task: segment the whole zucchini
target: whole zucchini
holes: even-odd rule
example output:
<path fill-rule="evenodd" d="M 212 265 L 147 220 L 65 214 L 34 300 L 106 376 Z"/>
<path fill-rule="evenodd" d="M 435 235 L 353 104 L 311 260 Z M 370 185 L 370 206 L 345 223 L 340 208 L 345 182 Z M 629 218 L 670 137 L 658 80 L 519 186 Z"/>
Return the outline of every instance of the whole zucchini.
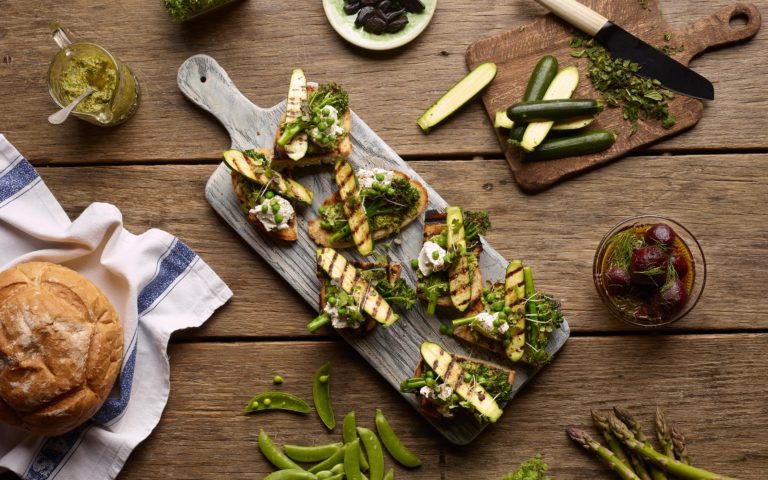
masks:
<path fill-rule="evenodd" d="M 531 74 L 523 99 L 524 102 L 541 100 L 550 84 L 558 71 L 558 61 L 553 55 L 547 55 L 539 60 Z M 511 130 L 509 135 L 510 143 L 517 144 L 521 141 L 527 125 L 526 123 L 517 122 Z"/>
<path fill-rule="evenodd" d="M 599 100 L 587 99 L 558 99 L 556 100 L 545 100 L 522 102 L 516 104 L 509 107 L 507 111 L 508 118 L 515 122 L 555 121 L 569 119 L 576 117 L 588 116 L 600 113 L 603 109 L 603 102 Z"/>
<path fill-rule="evenodd" d="M 532 152 L 525 153 L 524 160 L 547 160 L 598 153 L 608 149 L 614 144 L 616 137 L 615 133 L 605 130 L 591 130 L 578 135 L 553 139 L 549 139 L 543 142 Z"/>

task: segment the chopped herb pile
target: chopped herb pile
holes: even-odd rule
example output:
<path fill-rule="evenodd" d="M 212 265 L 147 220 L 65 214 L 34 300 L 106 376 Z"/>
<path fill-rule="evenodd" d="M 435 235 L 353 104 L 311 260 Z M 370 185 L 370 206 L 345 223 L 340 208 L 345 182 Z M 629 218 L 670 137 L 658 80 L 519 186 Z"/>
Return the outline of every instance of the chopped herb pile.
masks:
<path fill-rule="evenodd" d="M 549 466 L 542 460 L 541 455 L 538 455 L 524 462 L 518 470 L 509 473 L 502 478 L 502 480 L 551 480 L 551 478 L 545 474 Z"/>
<path fill-rule="evenodd" d="M 336 83 L 327 83 L 319 86 L 317 90 L 312 94 L 302 106 L 302 115 L 295 121 L 285 126 L 284 130 L 277 142 L 281 146 L 285 146 L 297 135 L 302 132 L 306 132 L 316 149 L 324 151 L 330 151 L 336 148 L 348 132 L 344 130 L 341 124 L 342 117 L 347 110 L 349 101 L 348 93 Z"/>
<path fill-rule="evenodd" d="M 604 100 L 610 107 L 622 107 L 624 119 L 632 123 L 631 135 L 636 132 L 638 119 L 650 119 L 659 120 L 664 128 L 670 128 L 676 124 L 676 117 L 670 112 L 667 100 L 674 97 L 671 91 L 663 88 L 658 80 L 639 76 L 640 65 L 625 59 L 612 58 L 606 49 L 592 38 L 576 32 L 570 43 L 572 49 L 571 56 L 578 58 L 587 58 L 590 63 L 588 74 L 594 87 L 601 93 Z"/>
<path fill-rule="evenodd" d="M 406 309 L 412 309 L 416 302 L 416 293 L 407 283 L 403 278 L 398 278 L 393 284 L 389 280 L 389 262 L 385 266 L 377 267 L 361 271 L 361 277 L 372 283 L 379 294 L 392 306 L 400 306 Z"/>
<path fill-rule="evenodd" d="M 165 6 L 170 16 L 177 22 L 183 22 L 198 14 L 210 9 L 230 2 L 232 0 L 164 0 Z"/>

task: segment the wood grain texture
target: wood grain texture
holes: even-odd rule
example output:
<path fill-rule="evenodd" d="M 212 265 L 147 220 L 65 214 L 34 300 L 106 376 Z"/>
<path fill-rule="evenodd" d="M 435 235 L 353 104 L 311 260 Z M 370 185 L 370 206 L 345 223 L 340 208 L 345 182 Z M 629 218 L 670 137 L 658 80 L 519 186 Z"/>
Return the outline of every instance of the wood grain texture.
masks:
<path fill-rule="evenodd" d="M 349 348 L 337 342 L 232 344 L 184 344 L 171 347 L 172 389 L 167 409 L 157 430 L 131 457 L 119 479 L 261 479 L 270 469 L 255 445 L 260 427 L 266 430 L 277 443 L 321 444 L 340 439 L 340 424 L 333 433 L 327 433 L 314 412 L 304 416 L 273 412 L 246 417 L 241 412 L 250 397 L 259 392 L 276 389 L 291 392 L 311 402 L 311 380 L 314 370 L 329 359 L 333 364 L 332 390 L 333 406 L 338 419 L 354 408 L 359 424 L 372 427 L 374 410 L 381 407 L 406 445 L 421 457 L 424 466 L 411 471 L 397 467 L 397 477 L 412 479 L 496 479 L 539 451 L 550 464 L 552 478 L 575 480 L 609 479 L 612 474 L 586 453 L 570 443 L 563 432 L 567 425 L 581 425 L 592 431 L 589 409 L 622 405 L 633 411 L 650 432 L 656 405 L 686 433 L 693 462 L 703 467 L 744 480 L 763 479 L 768 466 L 763 435 L 768 427 L 764 398 L 768 393 L 763 380 L 768 373 L 768 338 L 764 335 L 701 335 L 656 337 L 573 338 L 553 364 L 516 399 L 497 424 L 487 429 L 477 442 L 467 447 L 453 447 L 442 439 Z M 270 381 L 275 373 L 285 377 L 285 385 L 276 388 Z M 394 466 L 394 461 L 386 455 L 386 464 Z"/>
<path fill-rule="evenodd" d="M 495 226 L 486 237 L 505 258 L 520 257 L 534 267 L 538 286 L 562 300 L 572 330 L 583 333 L 631 330 L 610 317 L 598 299 L 591 278 L 592 259 L 598 243 L 611 226 L 632 215 L 653 213 L 669 216 L 689 228 L 701 243 L 708 265 L 707 285 L 699 305 L 684 319 L 661 330 L 768 329 L 768 302 L 763 287 L 768 281 L 768 267 L 765 253 L 768 246 L 768 214 L 762 206 L 768 203 L 768 155 L 683 156 L 633 157 L 577 178 L 553 190 L 531 197 L 518 192 L 504 160 L 450 161 L 411 161 L 413 168 L 449 202 L 460 203 L 471 209 L 488 209 Z M 299 337 L 307 335 L 305 325 L 315 312 L 207 205 L 202 190 L 215 165 L 152 166 L 67 168 L 40 168 L 40 174 L 71 216 L 76 216 L 91 202 L 104 201 L 116 204 L 122 210 L 127 227 L 137 233 L 156 226 L 182 238 L 203 257 L 234 291 L 236 296 L 200 329 L 183 333 L 189 337 Z"/>
<path fill-rule="evenodd" d="M 333 32 L 322 12 L 321 2 L 305 0 L 299 8 L 286 8 L 282 2 L 246 0 L 190 24 L 176 26 L 164 12 L 161 1 L 126 0 L 118 2 L 31 0 L 23 2 L 4 2 L 0 30 L 0 130 L 36 164 L 100 162 L 194 161 L 214 159 L 229 142 L 225 131 L 177 92 L 175 71 L 187 57 L 199 53 L 213 54 L 236 81 L 246 97 L 263 106 L 273 105 L 283 98 L 291 67 L 304 66 L 311 78 L 340 81 L 351 93 L 352 107 L 399 155 L 441 157 L 484 155 L 501 157 L 499 145 L 480 101 L 474 101 L 426 137 L 416 125 L 416 118 L 448 88 L 466 73 L 464 51 L 472 41 L 517 27 L 546 12 L 531 0 L 475 0 L 470 5 L 460 0 L 441 0 L 434 18 L 427 30 L 411 44 L 394 52 L 374 54 L 350 46 Z M 55 128 L 44 120 L 55 109 L 46 85 L 46 71 L 56 47 L 48 35 L 48 24 L 57 18 L 82 37 L 94 39 L 123 59 L 139 77 L 143 93 L 138 114 L 125 125 L 105 130 L 76 120 Z M 758 79 L 768 75 L 768 33 L 764 30 L 750 43 L 709 53 L 692 62 L 695 69 L 715 83 L 719 99 L 706 107 L 702 121 L 693 130 L 655 146 L 653 150 L 767 149 L 768 99 Z M 679 29 L 734 1 L 730 0 L 662 0 L 661 5 L 671 28 Z M 768 0 L 759 0 L 754 3 L 764 12 L 768 11 Z M 526 80 L 529 72 L 519 73 Z"/>
<path fill-rule="evenodd" d="M 600 94 L 593 86 L 587 74 L 590 64 L 587 59 L 576 59 L 571 56 L 572 49 L 570 43 L 573 27 L 551 14 L 513 30 L 475 42 L 467 49 L 467 62 L 469 69 L 489 60 L 498 66 L 498 73 L 494 81 L 483 93 L 482 98 L 489 117 L 493 120 L 497 111 L 503 111 L 509 106 L 522 100 L 529 79 L 520 72 L 532 72 L 539 60 L 545 55 L 553 55 L 558 59 L 560 68 L 573 65 L 578 67 L 582 79 L 572 98 L 600 98 Z M 698 123 L 703 113 L 704 105 L 702 101 L 679 94 L 668 101 L 670 111 L 676 118 L 676 124 L 668 129 L 663 128 L 660 121 L 639 119 L 636 132 L 632 133 L 632 124 L 624 120 L 622 108 L 606 108 L 589 128 L 607 129 L 618 136 L 611 148 L 599 153 L 546 161 L 525 161 L 521 149 L 508 143 L 508 130 L 497 129 L 496 134 L 518 184 L 525 190 L 531 192 L 540 191 L 577 174 L 623 157 L 629 152 L 640 149 L 691 128 Z M 650 1 L 643 5 L 637 1 L 616 2 L 609 0 L 598 0 L 589 3 L 592 8 L 651 45 L 685 46 L 685 51 L 673 57 L 685 66 L 696 55 L 712 47 L 734 43 L 752 38 L 759 30 L 761 23 L 760 13 L 754 5 L 738 4 L 728 7 L 678 31 L 672 31 L 664 19 L 656 1 Z M 746 16 L 746 25 L 740 29 L 730 28 L 729 19 L 739 15 Z M 666 43 L 664 35 L 671 35 L 671 40 Z"/>
<path fill-rule="evenodd" d="M 284 242 L 255 229 L 243 213 L 232 188 L 230 169 L 222 162 L 206 183 L 206 198 L 216 212 L 308 303 L 317 311 L 321 284 L 317 277 L 316 251 L 318 247 L 309 236 L 306 226 L 308 221 L 319 216 L 318 210 L 323 201 L 338 190 L 329 166 L 298 170 L 297 177 L 314 195 L 312 206 L 297 209 L 298 241 Z M 218 63 L 211 56 L 197 55 L 185 61 L 178 73 L 179 87 L 190 100 L 214 115 L 231 135 L 232 147 L 240 150 L 269 147 L 285 108 L 285 101 L 267 109 L 257 107 L 241 94 Z M 394 325 L 362 335 L 346 330 L 339 330 L 339 334 L 346 340 L 397 390 L 402 379 L 410 375 L 420 359 L 419 347 L 424 340 L 436 341 L 452 352 L 471 356 L 472 350 L 438 333 L 440 321 L 427 313 L 424 305 L 420 304 L 410 311 L 400 312 L 401 318 Z M 353 148 L 348 160 L 354 169 L 377 168 L 400 171 L 424 185 L 428 194 L 428 209 L 443 211 L 448 204 L 405 162 L 370 129 L 353 111 L 349 135 Z M 405 265 L 418 256 L 422 244 L 423 216 L 399 232 L 397 242 L 385 251 L 381 245 L 387 241 L 377 241 L 376 252 L 389 255 L 393 262 Z M 468 444 L 486 427 L 470 419 L 443 424 L 428 418 L 445 437 L 457 444 Z M 484 247 L 478 262 L 485 279 L 504 279 L 506 260 L 484 241 Z M 511 394 L 515 395 L 539 369 L 515 364 L 516 376 Z M 547 350 L 551 354 L 557 352 L 568 338 L 569 328 L 566 320 L 552 335 Z M 415 286 L 416 276 L 412 269 L 406 267 L 401 275 Z M 364 259 L 352 249 L 346 249 L 345 258 Z M 416 407 L 417 403 L 412 395 L 403 395 Z"/>

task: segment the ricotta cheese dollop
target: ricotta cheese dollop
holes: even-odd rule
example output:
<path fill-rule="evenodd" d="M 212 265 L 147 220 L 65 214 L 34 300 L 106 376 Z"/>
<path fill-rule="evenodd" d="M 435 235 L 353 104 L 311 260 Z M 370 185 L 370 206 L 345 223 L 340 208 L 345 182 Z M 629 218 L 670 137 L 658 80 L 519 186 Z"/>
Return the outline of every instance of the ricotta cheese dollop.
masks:
<path fill-rule="evenodd" d="M 427 276 L 431 275 L 433 272 L 445 270 L 448 266 L 445 262 L 446 250 L 441 247 L 437 244 L 428 240 L 423 245 L 418 257 L 418 266 L 422 275 Z"/>
<path fill-rule="evenodd" d="M 267 231 L 282 230 L 289 228 L 288 224 L 295 217 L 295 212 L 290 202 L 279 196 L 276 196 L 271 199 L 266 199 L 260 204 L 249 211 L 249 213 L 255 215 Z M 272 207 L 274 201 L 280 206 L 276 213 Z M 280 217 L 280 222 L 275 221 L 278 214 Z"/>
<path fill-rule="evenodd" d="M 383 185 L 390 185 L 394 178 L 394 171 L 378 168 L 374 168 L 372 169 L 365 169 L 359 170 L 356 174 L 360 188 L 363 189 L 369 189 L 373 188 L 373 183 L 376 182 Z M 376 176 L 380 176 L 383 180 L 378 180 Z"/>

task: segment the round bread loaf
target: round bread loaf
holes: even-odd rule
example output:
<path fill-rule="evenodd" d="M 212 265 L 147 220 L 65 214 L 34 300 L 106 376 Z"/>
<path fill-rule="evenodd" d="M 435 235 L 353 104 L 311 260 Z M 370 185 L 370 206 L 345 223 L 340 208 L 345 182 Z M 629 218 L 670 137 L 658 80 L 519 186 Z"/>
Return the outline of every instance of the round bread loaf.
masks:
<path fill-rule="evenodd" d="M 46 262 L 28 262 L 0 273 L 0 421 L 42 435 L 58 435 L 73 429 L 92 417 L 105 401 L 120 371 L 123 348 L 123 332 L 120 320 L 110 301 L 94 284 L 78 273 L 66 267 Z"/>

